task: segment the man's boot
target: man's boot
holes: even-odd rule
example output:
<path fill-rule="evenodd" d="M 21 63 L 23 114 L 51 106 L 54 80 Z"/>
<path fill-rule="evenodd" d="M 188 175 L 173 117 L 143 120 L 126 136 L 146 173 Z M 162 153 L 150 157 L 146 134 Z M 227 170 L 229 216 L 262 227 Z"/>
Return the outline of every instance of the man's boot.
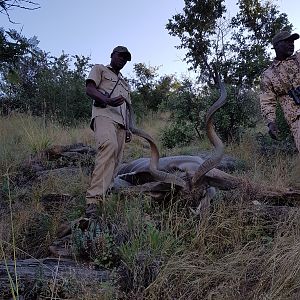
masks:
<path fill-rule="evenodd" d="M 98 207 L 96 203 L 90 203 L 86 205 L 85 216 L 87 218 L 97 218 L 97 213 Z"/>

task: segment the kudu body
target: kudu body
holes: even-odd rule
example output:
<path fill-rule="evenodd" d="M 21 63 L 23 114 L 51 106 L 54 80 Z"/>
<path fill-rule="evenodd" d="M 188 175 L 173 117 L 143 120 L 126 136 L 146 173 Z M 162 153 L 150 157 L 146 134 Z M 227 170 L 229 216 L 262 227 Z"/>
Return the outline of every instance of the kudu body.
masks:
<path fill-rule="evenodd" d="M 226 103 L 226 91 L 224 83 L 222 83 L 217 74 L 216 78 L 220 89 L 220 96 L 216 102 L 212 105 L 207 114 L 206 119 L 206 128 L 208 137 L 215 148 L 211 156 L 205 160 L 197 156 L 173 156 L 160 158 L 158 149 L 152 137 L 147 134 L 133 125 L 131 105 L 128 104 L 130 120 L 128 126 L 132 133 L 145 139 L 149 142 L 151 150 L 151 158 L 141 158 L 124 165 L 119 169 L 117 179 L 114 186 L 119 186 L 120 182 L 125 182 L 125 186 L 138 186 L 138 190 L 150 192 L 165 192 L 173 188 L 185 191 L 190 190 L 196 187 L 204 189 L 208 188 L 212 185 L 226 189 L 228 189 L 228 181 L 220 180 L 226 173 L 214 168 L 219 164 L 222 158 L 224 147 L 222 142 L 215 132 L 212 120 L 214 113 Z"/>
<path fill-rule="evenodd" d="M 152 137 L 143 131 L 135 127 L 133 122 L 131 105 L 127 103 L 129 111 L 129 124 L 127 124 L 132 133 L 147 140 L 150 144 L 151 152 L 151 158 L 141 158 L 128 163 L 124 165 L 119 169 L 114 186 L 117 190 L 124 187 L 133 189 L 138 191 L 149 192 L 153 195 L 164 195 L 173 189 L 189 194 L 194 191 L 198 191 L 198 197 L 213 196 L 212 189 L 216 188 L 224 190 L 234 189 L 240 187 L 244 189 L 247 188 L 259 198 L 285 197 L 294 199 L 295 198 L 299 199 L 300 195 L 300 190 L 282 189 L 251 183 L 241 178 L 231 175 L 216 168 L 220 162 L 222 158 L 225 147 L 215 131 L 213 124 L 213 116 L 217 110 L 221 108 L 226 102 L 226 91 L 225 86 L 216 72 L 215 80 L 219 87 L 220 92 L 220 96 L 216 102 L 212 105 L 206 115 L 206 127 L 207 135 L 214 148 L 210 157 L 203 159 L 197 156 L 178 156 L 164 157 L 160 158 L 158 149 Z"/>

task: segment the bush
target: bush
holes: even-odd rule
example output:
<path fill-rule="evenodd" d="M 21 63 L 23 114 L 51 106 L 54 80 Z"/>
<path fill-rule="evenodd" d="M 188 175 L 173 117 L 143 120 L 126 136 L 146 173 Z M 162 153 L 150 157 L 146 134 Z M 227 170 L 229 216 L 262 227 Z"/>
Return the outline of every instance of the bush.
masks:
<path fill-rule="evenodd" d="M 205 130 L 205 117 L 206 113 L 213 104 L 219 98 L 219 91 L 211 88 L 205 87 L 198 90 L 188 81 L 184 81 L 177 94 L 170 97 L 169 101 L 163 103 L 163 108 L 171 111 L 171 122 L 169 126 L 164 132 L 162 138 L 162 142 L 165 147 L 170 148 L 179 145 L 184 145 L 192 140 L 193 135 L 196 133 L 200 137 L 200 132 Z M 261 117 L 259 103 L 257 93 L 252 90 L 238 90 L 233 86 L 227 86 L 227 102 L 221 109 L 217 111 L 213 118 L 216 130 L 222 139 L 228 142 L 239 141 L 241 131 L 247 128 L 255 127 Z"/>
<path fill-rule="evenodd" d="M 193 139 L 195 135 L 195 130 L 192 123 L 187 122 L 184 121 L 180 122 L 171 122 L 171 123 L 168 127 L 164 129 L 161 137 L 162 145 L 166 148 L 172 148 L 176 146 L 176 145 L 183 146 L 189 144 Z"/>

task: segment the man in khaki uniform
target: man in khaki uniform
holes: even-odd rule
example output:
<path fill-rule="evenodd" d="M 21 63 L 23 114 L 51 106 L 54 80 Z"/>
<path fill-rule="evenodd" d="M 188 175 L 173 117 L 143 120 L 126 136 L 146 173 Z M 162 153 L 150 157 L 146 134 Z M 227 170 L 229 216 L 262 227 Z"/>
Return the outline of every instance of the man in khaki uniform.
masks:
<path fill-rule="evenodd" d="M 275 113 L 277 100 L 279 101 L 284 113 L 285 117 L 293 135 L 297 149 L 300 153 L 300 105 L 297 101 L 295 95 L 299 94 L 299 101 L 300 99 L 300 55 L 299 51 L 294 54 L 294 41 L 299 38 L 299 34 L 296 33 L 292 34 L 286 31 L 281 31 L 275 35 L 272 41 L 276 56 L 269 68 L 264 71 L 262 75 L 261 84 L 260 102 L 263 116 L 265 117 L 268 123 L 269 133 L 272 138 L 277 139 L 278 137 L 278 129 L 276 123 L 276 117 Z"/>
<path fill-rule="evenodd" d="M 126 102 L 130 103 L 130 91 L 128 83 L 125 80 L 120 71 L 131 58 L 131 54 L 125 46 L 118 46 L 112 50 L 110 65 L 105 66 L 101 64 L 97 64 L 92 68 L 86 81 L 86 92 L 94 101 L 92 111 L 91 127 L 94 132 L 95 136 L 97 151 L 94 170 L 92 174 L 91 182 L 86 194 L 86 217 L 92 217 L 96 215 L 97 207 L 101 207 L 105 198 L 105 194 L 113 180 L 118 166 L 122 159 L 124 147 L 124 143 L 130 141 L 131 135 L 128 129 L 128 117 L 126 107 Z"/>

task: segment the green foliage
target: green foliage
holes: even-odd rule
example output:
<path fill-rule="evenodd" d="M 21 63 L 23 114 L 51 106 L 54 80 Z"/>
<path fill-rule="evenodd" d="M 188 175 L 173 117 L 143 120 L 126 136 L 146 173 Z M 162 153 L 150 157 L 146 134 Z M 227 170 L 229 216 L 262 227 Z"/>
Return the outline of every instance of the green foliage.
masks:
<path fill-rule="evenodd" d="M 8 66 L 11 70 L 13 67 L 24 55 L 37 50 L 36 46 L 37 46 L 38 42 L 36 37 L 28 39 L 21 35 L 15 30 L 10 29 L 6 31 L 2 28 L 0 28 L 0 63 L 1 61 L 0 69 L 7 68 Z"/>
<path fill-rule="evenodd" d="M 26 123 L 25 119 L 23 123 L 24 127 L 24 140 L 28 146 L 30 150 L 30 152 L 34 154 L 44 150 L 50 147 L 53 141 L 52 141 L 50 137 L 47 133 L 44 126 L 43 125 L 41 120 L 37 120 L 34 122 L 31 121 Z M 43 130 L 40 129 L 43 128 Z"/>
<path fill-rule="evenodd" d="M 151 111 L 157 111 L 161 103 L 167 99 L 175 90 L 178 83 L 176 79 L 173 75 L 168 75 L 162 76 L 158 78 L 157 72 L 160 67 L 148 67 L 143 63 L 134 64 L 135 78 L 129 80 L 132 86 L 133 86 L 132 99 L 134 110 L 138 120 L 140 119 Z"/>
<path fill-rule="evenodd" d="M 201 68 L 200 80 L 209 84 L 211 76 L 210 69 L 210 62 L 216 62 L 220 71 L 226 83 L 239 86 L 243 84 L 250 85 L 257 80 L 258 76 L 261 72 L 269 63 L 269 54 L 268 49 L 272 36 L 279 30 L 283 28 L 290 30 L 293 26 L 288 22 L 287 15 L 279 12 L 276 5 L 272 1 L 244 0 L 240 0 L 237 2 L 239 9 L 236 15 L 230 19 L 225 19 L 226 7 L 223 0 L 215 0 L 211 1 L 203 0 L 186 0 L 183 12 L 175 15 L 170 19 L 166 27 L 171 35 L 179 37 L 181 41 L 179 48 L 183 48 L 187 50 L 186 60 L 191 63 L 194 69 Z"/>
<path fill-rule="evenodd" d="M 75 296 L 82 293 L 81 287 L 76 279 L 71 276 L 71 274 L 67 277 L 62 280 L 59 278 L 54 278 L 50 280 L 45 279 L 42 271 L 37 274 L 38 277 L 33 287 L 29 288 L 25 287 L 26 292 L 26 296 L 29 299 L 76 299 Z"/>
<path fill-rule="evenodd" d="M 49 246 L 50 238 L 50 234 L 53 230 L 53 219 L 49 214 L 45 213 L 36 213 L 28 219 L 26 226 L 24 226 L 18 234 L 18 239 L 17 243 L 22 246 L 20 248 L 27 253 L 29 253 L 35 257 L 43 257 L 47 252 L 47 246 Z"/>
<path fill-rule="evenodd" d="M 175 117 L 179 121 L 190 121 L 191 124 L 194 124 L 195 128 L 200 127 L 204 127 L 200 124 L 204 122 L 205 110 L 207 106 L 201 97 L 205 97 L 207 94 L 207 89 L 201 89 L 194 83 L 189 79 L 184 79 L 180 84 L 177 89 L 175 93 L 174 93 L 162 103 L 162 109 L 170 110 L 172 114 L 172 118 Z"/>
<path fill-rule="evenodd" d="M 218 133 L 225 141 L 235 141 L 239 142 L 241 133 L 248 128 L 254 128 L 261 117 L 260 114 L 260 109 L 258 96 L 256 92 L 251 90 L 240 90 L 236 96 L 236 89 L 232 86 L 227 88 L 227 94 L 228 92 L 227 102 L 216 114 L 214 118 L 215 126 Z M 213 98 L 216 99 L 217 95 Z"/>
<path fill-rule="evenodd" d="M 198 138 L 202 137 L 201 131 L 204 127 L 204 119 L 206 107 L 205 103 L 202 100 L 195 84 L 194 85 L 190 79 L 184 79 L 181 84 L 173 94 L 162 103 L 162 108 L 171 111 L 170 123 L 163 131 L 161 137 L 163 145 L 168 148 L 172 148 L 178 145 L 182 146 L 188 144 L 197 134 Z"/>
<path fill-rule="evenodd" d="M 162 145 L 166 148 L 173 148 L 176 146 L 181 146 L 188 145 L 195 137 L 195 132 L 194 125 L 192 124 L 187 120 L 178 121 L 179 122 L 173 121 L 165 128 L 163 130 L 161 138 Z"/>
<path fill-rule="evenodd" d="M 158 229 L 155 225 L 142 219 L 143 225 L 136 233 L 130 235 L 129 239 L 120 245 L 119 250 L 121 258 L 121 263 L 119 269 L 119 273 L 123 281 L 126 281 L 126 286 L 122 288 L 126 292 L 132 291 L 136 292 L 145 288 L 153 282 L 157 276 L 163 264 L 168 257 L 178 250 L 182 241 L 174 236 L 174 234 L 166 228 L 162 228 Z"/>
<path fill-rule="evenodd" d="M 237 85 L 245 84 L 250 85 L 257 82 L 258 76 L 269 64 L 270 56 L 268 50 L 272 38 L 276 32 L 284 28 L 287 30 L 291 30 L 293 26 L 289 22 L 286 14 L 279 12 L 275 3 L 270 1 L 246 0 L 239 0 L 238 3 L 239 10 L 236 16 L 231 19 L 230 27 L 232 28 L 231 42 L 226 44 L 225 51 L 235 53 L 229 57 L 227 61 L 225 70 L 227 77 L 229 73 L 233 74 L 232 78 Z"/>
<path fill-rule="evenodd" d="M 211 64 L 215 62 L 222 78 L 227 85 L 228 93 L 228 103 L 215 117 L 215 123 L 218 131 L 225 140 L 238 139 L 239 134 L 247 127 L 255 126 L 259 115 L 256 95 L 253 90 L 257 83 L 260 72 L 268 65 L 270 58 L 268 48 L 272 37 L 277 30 L 284 28 L 290 31 L 293 26 L 289 22 L 286 14 L 280 13 L 273 1 L 239 0 L 237 14 L 231 19 L 225 18 L 226 8 L 224 0 L 186 0 L 183 12 L 174 15 L 165 26 L 171 35 L 179 37 L 181 43 L 179 47 L 187 50 L 186 60 L 191 64 L 194 70 L 201 69 L 199 76 L 201 90 L 194 89 L 188 80 L 179 81 L 172 75 L 158 76 L 159 67 L 153 67 L 140 63 L 134 65 L 135 77 L 129 80 L 133 88 L 132 95 L 133 106 L 138 122 L 149 112 L 164 108 L 172 111 L 171 122 L 162 135 L 163 144 L 167 147 L 172 147 L 176 144 L 183 145 L 189 143 L 195 135 L 201 138 L 205 125 L 205 113 L 217 95 L 212 92 L 213 85 L 212 78 L 216 81 L 211 71 Z M 86 96 L 84 82 L 89 66 L 89 58 L 76 55 L 72 56 L 63 53 L 58 57 L 53 57 L 37 48 L 38 42 L 36 37 L 28 39 L 12 30 L 5 31 L 2 27 L 0 31 L 0 89 L 0 109 L 4 115 L 13 111 L 28 112 L 43 117 L 46 124 L 49 119 L 55 119 L 64 124 L 71 125 L 84 120 L 88 120 L 90 116 L 91 100 Z M 38 150 L 48 144 L 47 138 L 33 148 Z M 5 13 L 9 1 L 1 1 L 0 5 Z M 24 1 L 18 1 L 11 7 L 18 7 Z"/>
<path fill-rule="evenodd" d="M 36 37 L 28 39 L 13 30 L 4 31 L 2 27 L 0 30 L 0 87 L 1 91 L 0 96 L 0 107 L 2 114 L 7 114 L 12 111 L 29 112 L 37 116 L 42 116 L 46 119 L 57 119 L 65 124 L 73 124 L 79 121 L 89 119 L 90 112 L 91 100 L 86 96 L 84 83 L 86 74 L 89 67 L 89 58 L 76 55 L 72 57 L 63 53 L 58 57 L 52 57 L 48 54 L 40 50 L 37 46 L 39 42 Z"/>
<path fill-rule="evenodd" d="M 182 44 L 178 47 L 187 49 L 186 60 L 193 64 L 193 68 L 196 69 L 199 65 L 202 70 L 206 70 L 205 61 L 211 52 L 212 41 L 211 36 L 216 33 L 217 20 L 226 12 L 225 6 L 223 4 L 224 0 L 187 0 L 183 9 L 183 13 L 179 13 L 171 18 L 166 26 L 167 29 L 171 35 L 179 37 Z"/>
<path fill-rule="evenodd" d="M 122 258 L 125 263 L 132 268 L 134 267 L 134 262 L 138 253 L 143 252 L 151 253 L 151 255 L 158 257 L 168 255 L 172 252 L 173 247 L 177 242 L 175 238 L 166 230 L 158 230 L 154 225 L 150 223 L 146 223 L 143 230 L 140 234 L 134 236 L 131 240 L 126 242 L 120 246 L 119 250 Z"/>
<path fill-rule="evenodd" d="M 181 146 L 189 143 L 196 137 L 202 139 L 205 131 L 205 115 L 209 108 L 219 97 L 219 92 L 214 89 L 205 87 L 198 90 L 192 82 L 186 80 L 174 95 L 167 102 L 163 103 L 163 107 L 171 111 L 170 124 L 164 129 L 161 137 L 163 146 L 171 149 L 177 145 Z M 260 113 L 258 97 L 255 91 L 249 90 L 238 90 L 233 86 L 227 85 L 227 103 L 218 111 L 214 117 L 214 124 L 219 135 L 226 141 L 231 141 L 235 140 L 239 141 L 240 132 L 250 127 L 254 127 L 260 118 Z"/>
<path fill-rule="evenodd" d="M 40 50 L 36 55 L 23 56 L 21 60 L 15 65 L 17 66 L 15 80 L 11 80 L 9 73 L 2 73 L 5 80 L 2 87 L 4 94 L 1 104 L 3 114 L 12 110 L 24 112 L 28 111 L 34 115 L 38 116 L 42 116 L 46 119 L 54 119 L 58 120 L 64 124 L 75 124 L 83 120 L 87 120 L 90 116 L 91 104 L 91 100 L 86 96 L 84 83 L 85 81 L 85 75 L 89 66 L 88 62 L 89 58 L 78 56 L 71 57 L 63 53 L 60 57 L 51 57 Z M 71 64 L 74 59 L 73 67 Z"/>
<path fill-rule="evenodd" d="M 214 122 L 217 130 L 222 137 L 227 140 L 238 140 L 241 132 L 248 127 L 254 127 L 259 119 L 260 114 L 257 95 L 253 90 L 258 83 L 260 74 L 268 65 L 270 61 L 269 45 L 274 34 L 281 29 L 291 30 L 293 26 L 289 22 L 286 14 L 279 12 L 276 5 L 272 1 L 242 0 L 237 1 L 238 8 L 237 15 L 228 20 L 225 15 L 226 11 L 225 0 L 208 1 L 204 0 L 186 0 L 183 12 L 175 15 L 170 19 L 166 27 L 171 35 L 179 37 L 181 43 L 179 47 L 187 50 L 186 61 L 191 63 L 193 69 L 201 69 L 199 80 L 204 88 L 200 94 L 191 93 L 187 88 L 185 93 L 180 93 L 180 98 L 173 100 L 175 111 L 172 115 L 172 123 L 171 127 L 178 123 L 178 118 L 182 122 L 191 122 L 199 132 L 204 129 L 204 117 L 202 111 L 206 112 L 216 97 L 216 93 L 210 90 L 212 86 L 212 78 L 215 84 L 217 80 L 212 72 L 212 62 L 216 65 L 222 79 L 226 83 L 228 92 L 227 103 L 214 117 Z M 177 131 L 173 130 L 169 133 L 174 136 L 173 141 L 180 140 Z M 183 105 L 178 105 L 179 100 Z"/>
<path fill-rule="evenodd" d="M 96 220 L 90 220 L 87 229 L 81 228 L 79 224 L 74 224 L 72 231 L 73 250 L 76 256 L 93 261 L 97 265 L 107 267 L 112 267 L 115 263 L 117 255 L 115 246 L 113 238 L 109 232 L 109 231 L 103 229 L 100 223 Z"/>

